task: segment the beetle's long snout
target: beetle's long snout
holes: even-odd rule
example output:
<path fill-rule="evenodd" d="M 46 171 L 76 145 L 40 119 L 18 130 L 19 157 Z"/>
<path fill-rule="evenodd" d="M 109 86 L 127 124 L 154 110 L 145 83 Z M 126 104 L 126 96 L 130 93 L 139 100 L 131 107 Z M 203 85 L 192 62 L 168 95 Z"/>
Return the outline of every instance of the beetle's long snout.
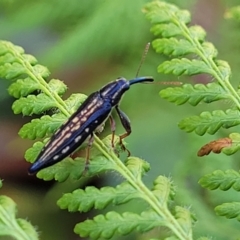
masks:
<path fill-rule="evenodd" d="M 145 77 L 140 77 L 130 80 L 129 79 L 129 83 L 130 85 L 138 83 L 151 82 L 155 81 L 154 80 L 153 77 L 147 76 Z"/>

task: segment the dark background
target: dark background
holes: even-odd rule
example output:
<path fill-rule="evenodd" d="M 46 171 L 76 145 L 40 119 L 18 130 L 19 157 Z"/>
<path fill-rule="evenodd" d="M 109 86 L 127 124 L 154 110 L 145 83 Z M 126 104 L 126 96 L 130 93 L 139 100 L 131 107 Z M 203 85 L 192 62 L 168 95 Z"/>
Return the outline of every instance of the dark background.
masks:
<path fill-rule="evenodd" d="M 6 40 L 23 47 L 28 54 L 32 54 L 38 59 L 40 64 L 47 66 L 51 72 L 51 78 L 57 78 L 64 81 L 69 88 L 64 98 L 68 97 L 71 93 L 79 92 L 89 94 L 115 78 L 123 76 L 129 79 L 135 76 L 146 43 L 154 39 L 149 31 L 150 25 L 140 10 L 147 1 L 139 0 L 92 1 L 88 0 L 17 1 L 13 0 L 1 0 L 0 5 L 0 36 L 2 40 Z M 216 216 L 213 210 L 216 205 L 226 201 L 237 201 L 240 197 L 233 191 L 224 192 L 216 191 L 210 192 L 201 188 L 197 183 L 200 177 L 217 169 L 239 168 L 239 153 L 231 157 L 210 154 L 208 157 L 198 158 L 196 154 L 199 148 L 207 142 L 219 137 L 226 137 L 230 131 L 223 130 L 216 136 L 205 136 L 201 137 L 181 131 L 177 125 L 182 118 L 214 109 L 226 109 L 229 105 L 228 101 L 210 105 L 202 104 L 195 108 L 187 104 L 179 108 L 159 97 L 159 91 L 166 86 L 156 85 L 135 85 L 126 93 L 120 107 L 128 115 L 131 120 L 133 132 L 127 140 L 129 148 L 133 155 L 143 158 L 151 164 L 152 168 L 144 180 L 150 188 L 154 179 L 161 174 L 171 177 L 177 187 L 176 202 L 182 206 L 190 206 L 198 221 L 194 228 L 195 236 L 213 236 L 217 239 L 235 239 L 240 235 L 239 224 L 236 220 L 229 220 Z M 65 183 L 45 182 L 27 174 L 28 163 L 24 161 L 24 153 L 34 142 L 20 139 L 18 129 L 31 118 L 14 115 L 11 109 L 11 105 L 14 99 L 8 95 L 7 89 L 10 84 L 8 80 L 0 80 L 0 178 L 4 180 L 4 185 L 0 193 L 11 197 L 18 204 L 18 216 L 29 220 L 36 225 L 42 239 L 46 240 L 69 239 L 81 239 L 71 232 L 75 224 L 99 212 L 93 211 L 87 214 L 75 213 L 69 213 L 61 210 L 56 206 L 56 202 L 64 192 L 70 192 L 75 188 L 90 185 L 103 186 L 120 182 L 121 178 L 113 173 L 107 173 L 91 179 L 84 179 L 77 182 L 69 181 Z M 224 19 L 224 13 L 229 7 L 237 5 L 239 1 L 200 0 L 196 1 L 184 0 L 179 3 L 173 0 L 179 7 L 190 10 L 192 17 L 192 24 L 201 25 L 207 32 L 207 40 L 214 43 L 219 52 L 219 58 L 228 61 L 232 69 L 232 81 L 234 86 L 238 86 L 239 80 L 240 26 L 235 22 Z M 140 72 L 140 76 L 149 75 L 154 77 L 156 81 L 180 81 L 190 83 L 213 81 L 210 76 L 198 76 L 190 78 L 160 75 L 156 70 L 158 65 L 166 59 L 150 50 Z M 115 211 L 124 211 L 142 206 L 142 202 L 135 200 L 124 206 L 112 207 Z M 149 237 L 134 235 L 122 239 L 140 239 Z M 117 133 L 122 133 L 123 129 L 117 118 Z M 154 233 L 160 236 L 165 232 L 159 229 Z M 107 135 L 111 132 L 108 126 L 103 134 Z"/>

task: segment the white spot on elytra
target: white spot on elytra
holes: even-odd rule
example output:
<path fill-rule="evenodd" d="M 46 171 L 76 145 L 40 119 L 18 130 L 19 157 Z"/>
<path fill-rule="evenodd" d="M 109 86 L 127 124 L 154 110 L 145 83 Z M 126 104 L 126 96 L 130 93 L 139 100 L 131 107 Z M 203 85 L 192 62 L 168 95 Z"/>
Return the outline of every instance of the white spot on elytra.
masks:
<path fill-rule="evenodd" d="M 87 134 L 89 132 L 89 128 L 86 128 L 85 131 Z"/>
<path fill-rule="evenodd" d="M 81 135 L 77 137 L 73 140 L 77 143 L 78 141 L 79 143 L 80 138 L 81 140 Z"/>
<path fill-rule="evenodd" d="M 67 147 L 65 147 L 62 151 L 63 154 L 67 152 L 70 148 L 68 145 Z"/>
<path fill-rule="evenodd" d="M 59 157 L 59 155 L 55 155 L 53 158 L 53 160 L 57 160 Z"/>
<path fill-rule="evenodd" d="M 95 120 L 95 123 L 98 123 L 98 120 Z"/>

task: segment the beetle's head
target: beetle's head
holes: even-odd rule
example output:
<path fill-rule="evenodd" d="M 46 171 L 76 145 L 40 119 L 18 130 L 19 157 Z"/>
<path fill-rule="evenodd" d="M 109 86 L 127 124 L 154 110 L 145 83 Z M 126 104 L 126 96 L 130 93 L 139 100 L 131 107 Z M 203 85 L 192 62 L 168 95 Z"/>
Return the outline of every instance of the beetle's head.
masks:
<path fill-rule="evenodd" d="M 100 94 L 104 99 L 108 99 L 112 105 L 113 106 L 117 105 L 121 99 L 121 98 L 125 92 L 126 91 L 131 87 L 129 86 L 136 83 L 147 82 L 152 82 L 154 78 L 150 77 L 139 77 L 128 81 L 124 78 L 121 77 L 117 79 L 116 80 L 109 83 L 100 89 Z"/>

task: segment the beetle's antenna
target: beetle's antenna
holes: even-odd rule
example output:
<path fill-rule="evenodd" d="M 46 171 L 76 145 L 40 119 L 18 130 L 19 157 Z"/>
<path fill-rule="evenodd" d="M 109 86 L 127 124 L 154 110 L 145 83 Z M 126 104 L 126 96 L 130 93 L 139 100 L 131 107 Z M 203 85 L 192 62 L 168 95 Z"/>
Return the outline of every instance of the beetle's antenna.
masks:
<path fill-rule="evenodd" d="M 150 43 L 149 41 L 146 45 L 146 46 L 142 55 L 142 56 L 139 66 L 137 70 L 135 78 L 136 77 L 137 79 L 140 70 L 144 61 L 149 50 L 150 44 Z"/>
<path fill-rule="evenodd" d="M 149 84 L 149 83 L 153 81 L 153 78 L 151 77 L 138 77 L 138 75 L 143 64 L 145 60 L 145 59 L 150 47 L 150 43 L 149 41 L 146 45 L 138 68 L 137 71 L 135 78 L 135 79 L 130 80 L 130 85 L 137 83 Z M 172 81 L 170 82 L 154 82 L 155 84 L 172 85 L 181 85 L 184 83 L 177 81 Z"/>

